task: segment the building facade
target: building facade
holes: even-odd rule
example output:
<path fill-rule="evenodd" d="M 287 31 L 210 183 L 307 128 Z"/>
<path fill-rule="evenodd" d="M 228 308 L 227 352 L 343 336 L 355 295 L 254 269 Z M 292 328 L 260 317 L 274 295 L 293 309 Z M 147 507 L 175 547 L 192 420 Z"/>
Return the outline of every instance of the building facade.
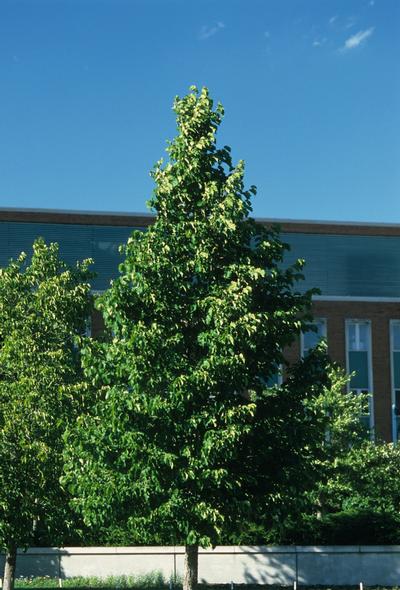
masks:
<path fill-rule="evenodd" d="M 305 258 L 305 280 L 299 288 L 319 287 L 321 294 L 313 298 L 313 312 L 317 331 L 302 335 L 288 353 L 289 361 L 296 361 L 322 337 L 326 338 L 330 356 L 350 373 L 355 373 L 348 386 L 355 393 L 363 391 L 371 393 L 370 400 L 361 419 L 372 428 L 376 436 L 390 442 L 400 439 L 400 225 L 322 222 L 259 219 L 264 224 L 278 223 L 281 228 L 281 237 L 290 247 L 285 260 L 289 264 L 300 258 Z M 125 243 L 133 229 L 146 229 L 154 220 L 153 215 L 7 209 L 0 209 L 0 266 L 4 266 L 22 251 L 30 253 L 34 239 L 41 235 L 47 242 L 59 242 L 62 259 L 71 264 L 84 258 L 94 258 L 97 276 L 93 282 L 93 290 L 100 291 L 107 289 L 110 279 L 117 276 L 120 261 L 119 245 Z M 97 315 L 93 319 L 93 335 L 101 331 L 101 319 Z"/>

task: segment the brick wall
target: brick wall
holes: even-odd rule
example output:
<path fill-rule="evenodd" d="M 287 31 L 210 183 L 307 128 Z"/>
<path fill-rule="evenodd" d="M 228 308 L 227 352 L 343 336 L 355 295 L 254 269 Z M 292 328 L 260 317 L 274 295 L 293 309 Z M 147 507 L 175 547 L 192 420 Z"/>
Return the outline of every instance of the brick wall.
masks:
<path fill-rule="evenodd" d="M 314 316 L 320 318 L 326 318 L 327 324 L 328 351 L 332 359 L 346 369 L 345 326 L 345 319 L 351 319 L 370 320 L 371 324 L 372 352 L 372 369 L 374 404 L 375 426 L 377 436 L 391 442 L 392 437 L 391 380 L 390 357 L 390 346 L 389 323 L 391 319 L 400 319 L 400 303 L 327 301 L 315 301 L 313 305 Z"/>

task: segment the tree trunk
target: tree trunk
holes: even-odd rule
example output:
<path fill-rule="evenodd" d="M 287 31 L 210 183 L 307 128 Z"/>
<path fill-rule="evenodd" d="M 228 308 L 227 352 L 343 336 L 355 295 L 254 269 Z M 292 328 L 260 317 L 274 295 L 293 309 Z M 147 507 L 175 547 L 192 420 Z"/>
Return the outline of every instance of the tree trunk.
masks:
<path fill-rule="evenodd" d="M 186 545 L 185 548 L 184 573 L 183 586 L 183 590 L 196 590 L 198 581 L 198 545 Z"/>
<path fill-rule="evenodd" d="M 17 553 L 17 549 L 14 545 L 13 547 L 7 548 L 5 562 L 4 573 L 3 586 L 3 590 L 14 590 L 15 573 L 16 567 Z"/>

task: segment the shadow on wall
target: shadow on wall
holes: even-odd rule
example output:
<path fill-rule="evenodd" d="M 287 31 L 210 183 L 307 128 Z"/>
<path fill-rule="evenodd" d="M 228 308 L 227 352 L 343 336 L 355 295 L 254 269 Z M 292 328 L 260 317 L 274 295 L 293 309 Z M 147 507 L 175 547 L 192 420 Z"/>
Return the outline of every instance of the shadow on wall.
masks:
<path fill-rule="evenodd" d="M 199 557 L 199 582 L 206 584 L 227 584 L 231 583 L 238 584 L 262 585 L 292 586 L 296 579 L 296 571 L 297 555 L 294 547 L 236 546 L 217 547 L 213 550 L 200 550 Z"/>
<path fill-rule="evenodd" d="M 297 579 L 296 572 L 296 567 L 297 555 L 294 547 L 281 547 L 277 548 L 253 547 L 243 556 L 243 570 L 242 574 L 243 582 L 247 584 L 258 584 L 288 586 L 293 586 L 294 581 L 302 583 Z M 240 553 L 237 557 L 240 559 Z"/>
<path fill-rule="evenodd" d="M 22 549 L 18 549 L 17 560 L 16 577 L 38 577 L 65 578 L 61 561 L 62 555 L 67 553 L 63 549 L 55 548 L 32 548 L 25 551 Z M 0 577 L 3 577 L 5 556 L 3 552 L 0 557 Z"/>

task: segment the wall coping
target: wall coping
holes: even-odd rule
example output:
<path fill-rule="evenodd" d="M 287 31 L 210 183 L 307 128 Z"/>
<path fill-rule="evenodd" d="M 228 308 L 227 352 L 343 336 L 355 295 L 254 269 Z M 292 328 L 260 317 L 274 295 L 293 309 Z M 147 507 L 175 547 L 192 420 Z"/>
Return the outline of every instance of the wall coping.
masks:
<path fill-rule="evenodd" d="M 383 554 L 394 553 L 400 553 L 400 545 L 365 545 L 331 546 L 261 546 L 217 546 L 214 548 L 199 549 L 199 554 L 203 555 L 230 554 L 343 554 L 349 554 L 360 553 L 364 554 L 379 553 Z M 79 555 L 138 555 L 173 554 L 175 555 L 184 554 L 184 546 L 136 546 L 116 547 L 90 546 L 88 547 L 33 547 L 26 550 L 22 549 L 18 549 L 18 554 L 32 555 L 62 555 L 66 556 Z"/>

